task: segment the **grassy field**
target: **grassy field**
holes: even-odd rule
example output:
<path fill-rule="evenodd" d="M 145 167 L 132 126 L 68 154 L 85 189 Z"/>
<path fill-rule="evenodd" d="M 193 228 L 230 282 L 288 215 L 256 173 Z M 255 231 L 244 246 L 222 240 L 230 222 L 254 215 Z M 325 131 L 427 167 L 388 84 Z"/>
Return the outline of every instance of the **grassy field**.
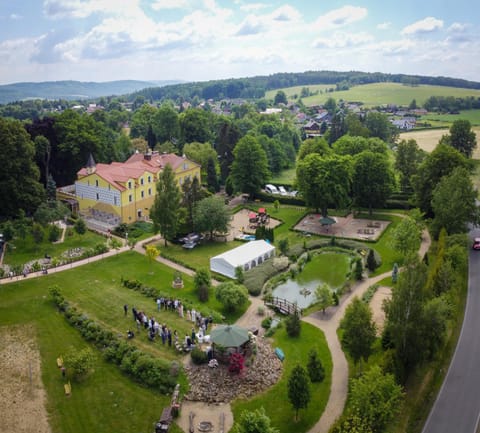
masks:
<path fill-rule="evenodd" d="M 426 115 L 421 117 L 419 121 L 423 122 L 424 121 L 441 122 L 445 123 L 450 124 L 456 120 L 468 120 L 474 126 L 480 126 L 480 110 L 478 109 L 476 110 L 464 110 L 459 112 L 459 114 L 440 114 L 430 113 Z"/>
<path fill-rule="evenodd" d="M 441 86 L 422 85 L 415 87 L 407 86 L 397 83 L 374 83 L 365 85 L 353 86 L 348 91 L 330 92 L 324 90 L 335 86 L 329 85 L 318 85 L 304 86 L 309 88 L 311 92 L 318 90 L 322 92 L 317 95 L 302 98 L 303 103 L 307 106 L 319 105 L 325 103 L 327 99 L 331 97 L 338 101 L 341 100 L 352 102 L 361 102 L 368 107 L 389 104 L 393 104 L 405 106 L 409 105 L 414 98 L 418 105 L 422 105 L 431 96 L 445 96 L 464 97 L 469 96 L 480 97 L 480 90 L 465 89 Z M 281 88 L 287 95 L 290 99 L 294 94 L 300 95 L 301 87 Z M 267 92 L 266 98 L 273 99 L 279 89 Z"/>
<path fill-rule="evenodd" d="M 420 148 L 428 152 L 430 152 L 435 148 L 442 136 L 449 133 L 448 129 L 433 129 L 431 130 L 411 131 L 409 132 L 401 133 L 399 139 L 404 140 L 414 139 L 417 143 Z M 480 126 L 471 128 L 476 133 L 477 139 L 477 146 L 473 153 L 473 159 L 480 159 Z"/>
<path fill-rule="evenodd" d="M 102 236 L 89 231 L 82 235 L 77 234 L 73 229 L 69 229 L 62 243 L 52 243 L 45 239 L 39 244 L 35 243 L 31 234 L 27 234 L 26 239 L 17 238 L 13 241 L 8 243 L 8 247 L 4 259 L 4 264 L 15 265 L 22 265 L 32 260 L 43 258 L 47 254 L 51 257 L 58 257 L 64 252 L 76 247 L 86 249 L 91 248 L 100 243 L 105 243 L 106 239 Z"/>
<path fill-rule="evenodd" d="M 54 284 L 58 284 L 66 298 L 88 313 L 89 317 L 100 322 L 106 327 L 121 335 L 133 324 L 132 318 L 123 316 L 122 305 L 126 303 L 144 310 L 150 314 L 154 312 L 154 302 L 137 293 L 124 288 L 119 283 L 120 274 L 159 284 L 165 278 L 171 279 L 171 271 L 159 265 L 152 270 L 143 257 L 135 253 L 127 253 L 116 257 L 67 271 L 32 280 L 27 280 L 0 286 L 0 326 L 20 324 L 33 324 L 36 330 L 42 363 L 42 377 L 48 398 L 47 407 L 53 432 L 72 433 L 99 431 L 103 433 L 127 432 L 136 433 L 141 432 L 150 433 L 164 406 L 169 403 L 169 398 L 139 386 L 113 366 L 104 362 L 96 350 L 95 372 L 82 383 L 72 382 L 73 391 L 70 398 L 64 396 L 63 381 L 55 361 L 57 357 L 66 353 L 70 347 L 83 348 L 86 344 L 78 332 L 55 310 L 48 297 L 48 288 Z M 144 349 L 166 359 L 175 359 L 174 350 L 163 347 L 159 343 L 147 344 L 146 336 L 137 335 L 136 343 Z M 164 320 L 171 324 L 168 314 L 164 313 Z M 182 328 L 190 329 L 186 322 Z"/>
<path fill-rule="evenodd" d="M 282 172 L 273 177 L 269 182 L 275 185 L 293 185 L 294 182 L 296 177 L 296 168 L 292 168 L 284 170 Z"/>
<path fill-rule="evenodd" d="M 341 287 L 345 283 L 346 275 L 349 270 L 349 259 L 346 254 L 330 253 L 323 253 L 314 256 L 311 260 L 299 274 L 296 278 L 297 282 L 301 285 L 304 281 L 307 282 L 318 279 L 326 283 L 333 288 Z"/>
<path fill-rule="evenodd" d="M 287 334 L 284 328 L 277 330 L 274 335 L 274 347 L 279 347 L 285 352 L 284 371 L 281 380 L 268 391 L 248 401 L 237 401 L 231 406 L 236 419 L 244 411 L 253 410 L 264 407 L 274 426 L 282 433 L 299 432 L 306 431 L 313 426 L 324 409 L 328 398 L 331 382 L 332 361 L 322 332 L 310 324 L 302 323 L 301 336 L 292 343 L 292 339 Z M 311 400 L 307 409 L 299 410 L 299 420 L 294 422 L 294 411 L 288 402 L 287 389 L 288 377 L 295 366 L 299 364 L 305 367 L 308 359 L 308 353 L 310 349 L 316 349 L 326 373 L 326 379 L 321 383 L 311 384 Z"/>

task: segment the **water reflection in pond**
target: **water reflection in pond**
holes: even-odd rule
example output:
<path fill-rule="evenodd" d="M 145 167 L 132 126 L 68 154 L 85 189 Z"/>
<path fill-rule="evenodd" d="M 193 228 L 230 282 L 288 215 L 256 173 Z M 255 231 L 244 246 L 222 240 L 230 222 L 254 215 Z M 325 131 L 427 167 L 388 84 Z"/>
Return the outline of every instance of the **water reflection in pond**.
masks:
<path fill-rule="evenodd" d="M 324 253 L 316 256 L 309 262 L 306 265 L 303 271 L 299 273 L 295 279 L 290 279 L 276 287 L 273 291 L 273 296 L 285 299 L 291 302 L 296 302 L 300 308 L 305 308 L 316 302 L 316 290 L 319 285 L 326 283 L 334 290 L 342 286 L 345 281 L 345 277 L 349 270 L 349 266 L 350 261 L 347 255 L 336 253 Z"/>

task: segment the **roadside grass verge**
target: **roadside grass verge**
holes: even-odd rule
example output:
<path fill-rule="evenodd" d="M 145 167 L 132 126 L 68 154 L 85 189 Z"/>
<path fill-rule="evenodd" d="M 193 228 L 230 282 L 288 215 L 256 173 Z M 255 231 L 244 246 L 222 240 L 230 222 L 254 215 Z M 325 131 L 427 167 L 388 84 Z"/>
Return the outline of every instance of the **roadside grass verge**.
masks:
<path fill-rule="evenodd" d="M 288 336 L 283 326 L 276 330 L 273 339 L 272 347 L 280 347 L 285 354 L 285 358 L 283 362 L 284 370 L 280 381 L 266 392 L 247 401 L 237 400 L 231 405 L 236 420 L 243 411 L 252 411 L 263 406 L 274 427 L 278 428 L 281 433 L 308 431 L 318 420 L 325 408 L 330 392 L 332 363 L 331 358 L 323 332 L 312 325 L 302 322 L 300 338 L 292 338 Z M 294 417 L 295 412 L 288 399 L 288 378 L 293 368 L 298 364 L 306 367 L 309 349 L 316 349 L 325 371 L 325 380 L 321 383 L 311 384 L 311 399 L 307 409 L 299 410 L 299 420 L 295 422 Z"/>

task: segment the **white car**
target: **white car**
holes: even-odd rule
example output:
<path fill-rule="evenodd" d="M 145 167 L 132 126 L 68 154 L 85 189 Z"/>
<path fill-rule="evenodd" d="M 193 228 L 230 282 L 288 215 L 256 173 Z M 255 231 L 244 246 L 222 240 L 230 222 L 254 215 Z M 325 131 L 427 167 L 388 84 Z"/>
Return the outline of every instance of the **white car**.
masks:
<path fill-rule="evenodd" d="M 288 194 L 286 190 L 283 186 L 280 186 L 278 187 L 279 193 L 283 196 L 289 195 Z"/>
<path fill-rule="evenodd" d="M 265 185 L 265 190 L 267 193 L 274 194 L 278 194 L 279 192 L 276 186 L 272 185 L 273 184 L 269 184 Z"/>

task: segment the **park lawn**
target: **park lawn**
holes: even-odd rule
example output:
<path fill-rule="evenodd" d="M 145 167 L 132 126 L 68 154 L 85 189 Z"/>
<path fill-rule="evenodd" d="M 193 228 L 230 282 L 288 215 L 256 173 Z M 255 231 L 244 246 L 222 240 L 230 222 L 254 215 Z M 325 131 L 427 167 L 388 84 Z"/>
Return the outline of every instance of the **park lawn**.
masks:
<path fill-rule="evenodd" d="M 23 239 L 17 237 L 13 241 L 9 241 L 4 259 L 4 263 L 12 266 L 19 265 L 23 265 L 29 261 L 41 259 L 47 254 L 51 257 L 58 257 L 63 253 L 74 248 L 82 248 L 86 249 L 91 248 L 100 243 L 105 243 L 105 237 L 88 230 L 85 234 L 80 235 L 74 229 L 68 228 L 63 243 L 52 243 L 48 241 L 47 236 L 41 243 L 36 244 L 31 234 L 29 234 Z"/>
<path fill-rule="evenodd" d="M 252 411 L 263 406 L 273 425 L 282 433 L 301 432 L 308 431 L 319 419 L 325 408 L 330 392 L 332 364 L 330 353 L 323 332 L 312 325 L 302 322 L 300 338 L 292 338 L 288 336 L 283 326 L 275 332 L 273 346 L 281 348 L 285 355 L 285 359 L 283 363 L 284 369 L 280 381 L 267 391 L 247 401 L 243 400 L 237 400 L 232 403 L 232 410 L 237 420 L 243 411 Z M 295 412 L 288 399 L 288 378 L 293 368 L 300 363 L 305 369 L 308 359 L 308 354 L 311 349 L 316 349 L 325 371 L 325 380 L 321 383 L 311 384 L 311 399 L 307 409 L 299 410 L 299 421 L 294 420 Z"/>
<path fill-rule="evenodd" d="M 286 169 L 275 175 L 271 177 L 270 183 L 277 185 L 288 185 L 293 186 L 294 182 L 296 178 L 296 168 L 294 167 L 292 168 Z"/>
<path fill-rule="evenodd" d="M 88 433 L 96 431 L 104 433 L 152 431 L 154 422 L 159 418 L 162 408 L 169 404 L 170 397 L 164 396 L 138 385 L 125 375 L 115 366 L 104 361 L 97 349 L 91 348 L 96 357 L 94 372 L 82 382 L 71 381 L 73 394 L 68 398 L 64 395 L 63 380 L 56 364 L 56 357 L 65 355 L 72 346 L 79 349 L 88 346 L 77 331 L 58 313 L 48 297 L 45 285 L 34 284 L 42 280 L 45 284 L 48 278 L 43 278 L 0 286 L 0 326 L 31 325 L 35 328 L 40 353 L 42 369 L 42 379 L 47 395 L 47 409 L 53 433 Z"/>
<path fill-rule="evenodd" d="M 181 245 L 169 243 L 166 247 L 162 241 L 154 245 L 159 249 L 161 256 L 172 259 L 177 262 L 183 264 L 192 269 L 198 270 L 201 269 L 210 269 L 210 258 L 241 245 L 244 243 L 240 241 L 218 242 L 205 242 L 192 249 L 183 248 Z"/>
<path fill-rule="evenodd" d="M 341 287 L 346 282 L 346 275 L 349 271 L 350 263 L 349 257 L 345 254 L 329 252 L 317 254 L 306 265 L 304 269 L 300 272 L 296 278 L 300 285 L 304 281 L 308 282 L 313 280 L 318 279 L 328 284 L 332 289 Z"/>
<path fill-rule="evenodd" d="M 400 214 L 406 212 L 403 210 L 393 210 L 389 212 L 381 210 L 378 214 L 374 214 L 370 217 L 367 213 L 356 216 L 359 218 L 370 218 L 376 220 L 387 220 L 391 222 L 381 236 L 377 242 L 368 243 L 367 245 L 377 251 L 381 257 L 382 263 L 370 276 L 378 275 L 392 270 L 394 263 L 402 264 L 403 259 L 400 253 L 394 250 L 392 246 L 393 236 L 393 231 L 400 221 L 402 217 L 393 214 L 394 212 Z"/>

